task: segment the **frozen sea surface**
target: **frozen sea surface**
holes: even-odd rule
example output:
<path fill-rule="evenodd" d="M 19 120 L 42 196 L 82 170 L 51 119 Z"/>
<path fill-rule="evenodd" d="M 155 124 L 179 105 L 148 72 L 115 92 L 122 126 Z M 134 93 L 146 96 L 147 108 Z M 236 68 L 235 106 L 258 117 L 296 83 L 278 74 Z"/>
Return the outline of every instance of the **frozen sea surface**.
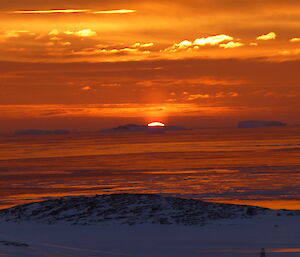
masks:
<path fill-rule="evenodd" d="M 0 209 L 18 204 L 60 196 L 71 195 L 87 195 L 121 193 L 155 193 L 182 196 L 188 196 L 209 201 L 255 205 L 272 208 L 300 209 L 300 128 L 269 128 L 265 129 L 220 129 L 179 131 L 162 134 L 128 133 L 105 133 L 40 136 L 4 137 L 0 138 Z"/>

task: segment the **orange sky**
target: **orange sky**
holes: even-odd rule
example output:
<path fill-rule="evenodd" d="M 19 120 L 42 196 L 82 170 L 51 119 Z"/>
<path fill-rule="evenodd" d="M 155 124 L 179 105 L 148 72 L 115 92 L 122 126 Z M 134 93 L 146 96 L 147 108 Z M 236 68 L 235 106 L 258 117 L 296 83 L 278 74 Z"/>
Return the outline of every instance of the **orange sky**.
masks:
<path fill-rule="evenodd" d="M 155 120 L 192 127 L 205 126 L 229 126 L 242 119 L 273 119 L 291 123 L 300 123 L 299 114 L 300 79 L 298 73 L 300 66 L 300 2 L 296 0 L 242 0 L 188 0 L 122 1 L 118 0 L 104 1 L 15 0 L 0 4 L 0 114 L 1 130 L 13 130 L 23 128 L 54 128 L 95 129 L 130 122 L 145 123 Z"/>

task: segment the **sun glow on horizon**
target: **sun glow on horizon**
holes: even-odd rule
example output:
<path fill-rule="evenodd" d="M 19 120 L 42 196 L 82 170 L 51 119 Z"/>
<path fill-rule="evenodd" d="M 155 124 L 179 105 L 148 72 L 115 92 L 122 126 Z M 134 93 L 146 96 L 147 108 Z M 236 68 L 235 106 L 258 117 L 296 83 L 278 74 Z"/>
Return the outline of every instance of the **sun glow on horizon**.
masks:
<path fill-rule="evenodd" d="M 148 127 L 165 127 L 165 124 L 164 124 L 160 122 L 152 122 L 148 124 Z"/>

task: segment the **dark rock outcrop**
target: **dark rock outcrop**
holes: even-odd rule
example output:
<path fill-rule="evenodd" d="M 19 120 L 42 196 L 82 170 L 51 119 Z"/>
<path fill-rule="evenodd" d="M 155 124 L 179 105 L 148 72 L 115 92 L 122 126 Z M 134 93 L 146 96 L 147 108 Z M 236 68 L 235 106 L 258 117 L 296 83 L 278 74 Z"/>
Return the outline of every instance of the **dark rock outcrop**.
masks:
<path fill-rule="evenodd" d="M 257 215 L 272 213 L 273 211 L 268 209 L 252 206 L 213 203 L 192 199 L 186 199 L 174 197 L 164 197 L 159 195 L 149 194 L 114 194 L 112 195 L 99 195 L 92 197 L 66 197 L 22 205 L 0 211 L 0 220 L 16 222 L 25 221 L 44 223 L 51 224 L 61 222 L 73 224 L 87 225 L 110 222 L 128 225 L 149 223 L 154 224 L 171 224 L 194 225 L 204 225 L 214 220 L 223 219 L 246 218 L 250 218 Z"/>

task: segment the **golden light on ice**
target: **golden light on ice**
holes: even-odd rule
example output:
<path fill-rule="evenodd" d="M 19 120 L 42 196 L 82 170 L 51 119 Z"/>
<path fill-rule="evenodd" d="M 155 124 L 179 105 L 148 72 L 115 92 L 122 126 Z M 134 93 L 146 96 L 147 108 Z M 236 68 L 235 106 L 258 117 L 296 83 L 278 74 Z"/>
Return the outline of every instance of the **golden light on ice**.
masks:
<path fill-rule="evenodd" d="M 148 124 L 148 127 L 163 127 L 166 125 L 160 122 L 152 122 Z"/>

